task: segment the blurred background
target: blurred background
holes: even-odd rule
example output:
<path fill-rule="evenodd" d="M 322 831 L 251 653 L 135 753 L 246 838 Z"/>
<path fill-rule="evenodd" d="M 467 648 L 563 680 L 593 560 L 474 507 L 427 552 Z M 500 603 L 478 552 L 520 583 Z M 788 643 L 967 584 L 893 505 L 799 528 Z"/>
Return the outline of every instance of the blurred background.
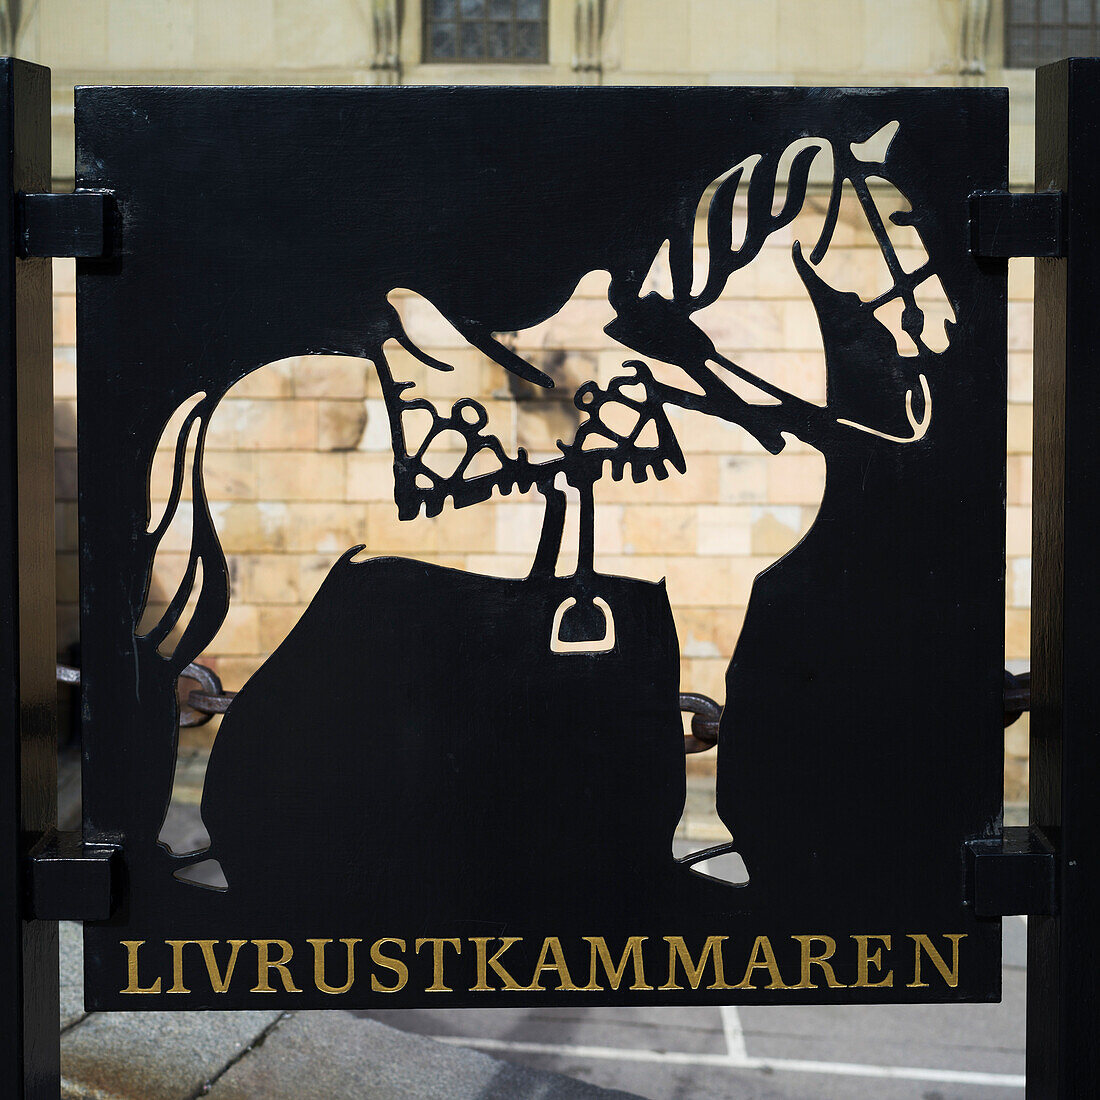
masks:
<path fill-rule="evenodd" d="M 51 67 L 54 190 L 74 183 L 72 88 L 79 84 L 456 84 L 1006 86 L 1010 89 L 1010 184 L 1017 191 L 1033 187 L 1034 67 L 1063 56 L 1097 54 L 1099 19 L 1095 0 L 0 0 L 2 50 Z M 382 397 L 371 363 L 355 359 L 315 356 L 272 363 L 235 386 L 210 426 L 205 481 L 231 573 L 233 607 L 202 661 L 217 671 L 226 689 L 237 690 L 289 632 L 338 555 L 359 542 L 373 554 L 399 553 L 486 573 L 521 576 L 529 570 L 543 511 L 536 496 L 495 497 L 477 508 L 399 524 L 393 498 L 391 443 Z M 689 472 L 664 482 L 597 484 L 596 566 L 600 571 L 667 580 L 681 644 L 681 689 L 723 699 L 725 674 L 755 575 L 795 545 L 816 515 L 825 473 L 820 455 L 796 442 L 772 458 L 738 427 L 673 411 Z M 812 400 L 824 400 L 824 361 L 816 319 L 789 259 L 797 225 L 771 236 L 761 256 L 734 280 L 710 319 L 721 351 L 765 379 Z M 505 446 L 545 455 L 576 421 L 569 401 L 517 387 L 415 295 L 399 292 L 394 299 L 413 341 L 456 367 L 453 375 L 434 373 L 411 360 L 400 365 L 433 401 L 473 395 L 484 403 Z M 1010 262 L 1005 667 L 1022 672 L 1030 662 L 1032 261 Z M 54 262 L 58 638 L 62 659 L 79 662 L 77 531 L 75 285 L 72 261 Z M 624 351 L 602 332 L 611 315 L 600 280 L 585 279 L 561 314 L 515 338 L 517 349 L 561 382 L 566 399 L 585 378 L 606 381 L 620 370 Z M 864 217 L 845 206 L 830 255 L 834 285 L 856 287 L 874 279 L 881 257 Z M 147 614 L 157 616 L 171 596 L 187 559 L 191 527 L 185 504 L 158 555 Z M 713 751 L 688 758 L 692 790 L 680 840 L 713 839 Z M 1005 732 L 1006 820 L 1027 820 L 1027 715 Z M 176 798 L 194 807 L 201 790 L 202 763 L 218 719 L 184 734 Z M 175 432 L 169 426 L 150 475 L 153 513 L 167 494 Z M 867 1095 L 994 1095 L 993 1082 L 973 1081 L 930 1092 L 858 1090 Z M 1016 997 L 1008 1062 L 990 1056 L 989 1068 L 1017 1069 L 1023 1003 Z M 820 219 L 827 195 L 825 179 L 813 185 L 805 216 Z M 936 1057 L 931 1046 L 896 1058 L 918 1066 Z M 656 256 L 649 286 L 667 288 L 668 270 Z M 645 1066 L 622 1086 L 646 1090 Z M 705 226 L 700 220 L 695 240 L 705 265 Z M 810 1086 L 773 1095 L 825 1095 Z M 931 1036 L 952 1029 L 934 1022 Z"/>
<path fill-rule="evenodd" d="M 1064 55 L 1096 53 L 1097 11 L 1090 0 L 231 0 L 7 0 L 0 5 L 4 50 L 52 67 L 55 190 L 73 186 L 72 88 L 81 83 L 226 84 L 558 84 L 1008 86 L 1011 92 L 1011 185 L 1032 186 L 1034 66 Z M 360 541 L 373 553 L 400 552 L 489 573 L 523 574 L 529 566 L 542 512 L 539 500 L 515 496 L 399 526 L 393 501 L 390 445 L 377 377 L 366 361 L 313 357 L 273 364 L 238 385 L 219 409 L 208 446 L 206 481 L 232 574 L 232 609 L 204 659 L 236 690 L 294 624 L 338 553 Z M 738 428 L 699 418 L 677 434 L 688 452 L 688 475 L 657 484 L 598 483 L 598 568 L 668 581 L 682 648 L 682 688 L 722 700 L 724 675 L 755 574 L 795 544 L 815 516 L 824 477 L 819 455 L 795 444 L 773 459 Z M 795 227 L 770 238 L 763 255 L 732 283 L 713 316 L 722 352 L 764 377 L 810 399 L 823 400 L 824 368 L 817 322 L 789 259 Z M 575 419 L 569 384 L 550 395 L 512 390 L 501 372 L 420 301 L 398 303 L 413 341 L 459 368 L 446 376 L 408 362 L 420 392 L 434 399 L 475 395 L 485 402 L 506 445 L 545 454 Z M 1027 667 L 1029 642 L 1031 431 L 1031 263 L 1010 264 L 1006 663 L 1013 672 Z M 65 656 L 78 641 L 75 425 L 75 298 L 72 262 L 55 263 L 58 643 Z M 625 356 L 601 329 L 610 317 L 602 285 L 584 281 L 563 313 L 520 337 L 525 353 L 566 383 L 611 376 Z M 865 219 L 846 208 L 830 257 L 837 285 L 865 283 L 881 260 Z M 148 614 L 156 616 L 175 589 L 189 546 L 189 515 L 184 507 L 158 558 Z M 1005 783 L 1010 808 L 1027 800 L 1027 716 L 1006 730 Z M 151 472 L 154 512 L 171 479 L 166 462 Z M 712 752 L 690 760 L 696 773 L 711 768 Z M 209 740 L 217 721 L 189 736 Z M 657 261 L 651 285 L 666 277 Z"/>

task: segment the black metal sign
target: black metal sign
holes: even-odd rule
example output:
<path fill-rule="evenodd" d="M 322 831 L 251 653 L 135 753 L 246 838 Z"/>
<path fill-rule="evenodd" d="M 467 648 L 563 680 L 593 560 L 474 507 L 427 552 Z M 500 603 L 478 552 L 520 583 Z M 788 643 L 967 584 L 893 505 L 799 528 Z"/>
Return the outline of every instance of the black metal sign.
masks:
<path fill-rule="evenodd" d="M 347 89 L 84 88 L 77 92 L 78 189 L 109 193 L 111 256 L 78 264 L 85 841 L 120 844 L 126 869 L 122 901 L 111 918 L 86 924 L 86 1000 L 91 1009 L 151 1008 L 976 1001 L 999 997 L 1000 919 L 977 916 L 968 902 L 966 843 L 998 833 L 1001 808 L 1006 267 L 970 254 L 969 195 L 1006 187 L 1006 95 L 991 90 Z M 405 523 L 535 486 L 546 500 L 542 539 L 525 580 L 480 575 L 347 547 L 296 626 L 230 705 L 211 753 L 201 808 L 211 847 L 181 859 L 157 841 L 173 785 L 179 672 L 211 642 L 234 596 L 202 477 L 207 425 L 232 385 L 269 362 L 310 352 L 364 357 L 377 372 L 392 434 L 396 512 Z M 718 756 L 717 809 L 734 843 L 677 860 L 671 842 L 686 796 L 676 634 L 665 586 L 600 572 L 593 550 L 601 478 L 678 478 L 689 463 L 666 411 L 687 407 L 741 426 L 772 455 L 798 439 L 823 454 L 828 478 L 819 516 L 800 546 L 758 578 L 729 669 Z M 553 379 L 502 336 L 554 317 L 583 276 L 606 271 L 621 372 L 575 390 L 576 432 L 545 460 L 503 446 L 474 396 L 441 404 L 413 397 L 387 355 L 393 346 L 446 371 L 406 330 L 387 295 L 408 287 L 519 386 L 548 387 Z M 819 321 L 829 371 L 826 403 L 804 401 L 715 350 L 704 312 L 804 208 L 810 175 L 825 180 L 829 208 L 817 238 L 793 241 L 789 256 Z M 856 196 L 889 272 L 889 289 L 868 300 L 823 275 L 845 188 Z M 189 567 L 163 618 L 139 631 L 158 545 L 188 480 L 194 504 Z M 168 512 L 150 517 L 148 477 L 158 438 L 184 409 Z M 566 484 L 581 495 L 577 569 L 559 576 Z M 943 293 L 955 322 L 937 332 L 920 304 L 930 288 Z M 910 206 L 884 217 L 871 194 L 879 180 L 896 186 Z M 673 278 L 663 294 L 642 283 L 664 241 Z M 226 884 L 218 890 L 187 880 L 194 862 L 216 860 Z M 918 234 L 923 259 L 913 264 L 890 241 L 894 225 Z M 692 270 L 698 204 L 706 204 L 706 271 Z M 457 442 L 457 465 L 434 464 L 431 442 L 444 433 Z M 888 304 L 898 308 L 906 345 L 881 322 Z M 427 432 L 412 440 L 409 414 L 427 416 Z"/>

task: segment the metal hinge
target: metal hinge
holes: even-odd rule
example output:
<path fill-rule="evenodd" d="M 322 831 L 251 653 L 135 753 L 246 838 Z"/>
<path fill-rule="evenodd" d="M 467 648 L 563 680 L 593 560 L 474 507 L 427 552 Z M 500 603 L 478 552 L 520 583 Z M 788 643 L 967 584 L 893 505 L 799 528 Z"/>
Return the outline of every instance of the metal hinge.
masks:
<path fill-rule="evenodd" d="M 1060 257 L 1066 255 L 1066 242 L 1063 193 L 1056 191 L 1022 194 L 1013 194 L 1006 191 L 973 193 L 970 197 L 970 251 L 974 256 L 990 258 L 1031 257 Z"/>
<path fill-rule="evenodd" d="M 110 918 L 116 907 L 122 871 L 121 848 L 104 844 L 84 844 L 80 832 L 53 832 L 44 837 L 29 854 L 27 905 L 31 919 L 50 920 L 100 920 Z"/>
<path fill-rule="evenodd" d="M 1016 915 L 1050 915 L 1056 910 L 1056 861 L 1053 847 L 1042 833 L 1033 827 L 1007 827 L 999 837 L 972 841 L 966 844 L 969 893 L 969 901 L 978 917 L 989 917 Z"/>
<path fill-rule="evenodd" d="M 111 254 L 112 225 L 114 220 L 114 196 L 108 191 L 80 190 L 65 194 L 39 193 L 23 193 L 18 196 L 16 210 L 18 247 L 22 257 L 52 257 L 105 258 Z"/>

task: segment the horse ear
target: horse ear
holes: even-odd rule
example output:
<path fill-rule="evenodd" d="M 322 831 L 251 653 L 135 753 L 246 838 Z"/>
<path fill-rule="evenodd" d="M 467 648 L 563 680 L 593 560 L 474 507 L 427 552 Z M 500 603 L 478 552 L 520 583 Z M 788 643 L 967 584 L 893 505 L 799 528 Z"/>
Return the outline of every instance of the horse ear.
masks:
<path fill-rule="evenodd" d="M 850 147 L 852 154 L 858 161 L 877 165 L 885 162 L 890 146 L 900 127 L 899 121 L 891 121 L 876 131 L 864 141 L 857 143 L 852 143 Z"/>

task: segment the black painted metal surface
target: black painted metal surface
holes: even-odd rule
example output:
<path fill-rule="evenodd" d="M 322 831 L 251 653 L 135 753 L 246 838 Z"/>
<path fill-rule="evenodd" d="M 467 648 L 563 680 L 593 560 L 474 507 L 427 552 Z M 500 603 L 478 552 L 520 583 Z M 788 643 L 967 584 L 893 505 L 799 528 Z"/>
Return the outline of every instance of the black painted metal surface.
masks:
<path fill-rule="evenodd" d="M 1053 257 L 1064 255 L 1066 246 L 1064 195 L 1057 191 L 1043 191 L 1036 193 L 989 192 L 971 195 L 971 248 L 975 255 L 985 257 Z"/>
<path fill-rule="evenodd" d="M 109 252 L 112 208 L 109 195 L 88 191 L 66 194 L 38 193 L 23 194 L 19 198 L 17 213 L 19 251 L 21 256 L 99 258 Z"/>
<path fill-rule="evenodd" d="M 191 662 L 180 673 L 178 687 L 180 705 L 178 723 L 180 727 L 192 727 L 206 724 L 215 714 L 224 714 L 235 696 L 235 692 L 224 692 L 219 678 L 212 668 Z M 56 668 L 56 683 L 77 687 L 81 684 L 80 668 L 58 664 Z M 189 683 L 199 684 L 199 690 L 190 690 Z"/>
<path fill-rule="evenodd" d="M 86 1002 L 95 1009 L 633 1003 L 989 1000 L 999 996 L 1000 921 L 976 918 L 967 900 L 966 843 L 998 832 L 1001 812 L 1006 263 L 970 255 L 969 195 L 1006 187 L 1007 101 L 999 90 L 873 91 L 679 89 L 79 89 L 77 186 L 113 193 L 120 233 L 113 259 L 78 264 L 85 841 L 123 843 L 129 889 L 116 915 L 86 926 Z M 177 677 L 213 638 L 233 594 L 201 480 L 208 419 L 233 383 L 276 359 L 318 352 L 366 357 L 378 371 L 393 434 L 396 509 L 405 522 L 534 485 L 547 502 L 542 540 L 526 580 L 481 576 L 404 559 L 342 554 L 299 624 L 230 704 L 213 749 L 202 803 L 211 849 L 180 858 L 156 842 L 174 777 Z M 685 795 L 676 634 L 664 585 L 600 574 L 593 556 L 593 493 L 601 476 L 676 477 L 686 461 L 664 409 L 684 406 L 739 424 L 774 454 L 793 436 L 824 454 L 828 479 L 817 523 L 794 551 L 758 578 L 729 671 L 718 759 L 718 810 L 750 872 L 743 886 L 705 861 L 675 861 L 670 847 Z M 576 391 L 577 433 L 548 461 L 507 452 L 488 431 L 477 401 L 415 405 L 387 364 L 388 345 L 447 370 L 410 341 L 386 293 L 410 287 L 519 385 L 546 385 L 546 373 L 499 337 L 554 315 L 586 272 L 608 271 L 622 375 Z M 835 172 L 824 232 L 790 255 L 820 320 L 828 371 L 828 405 L 802 401 L 715 351 L 702 312 L 804 205 L 808 172 L 828 150 Z M 884 255 L 893 289 L 867 302 L 820 276 L 844 184 L 852 188 Z M 137 636 L 153 558 L 187 475 L 195 501 L 190 569 L 163 620 Z M 868 187 L 879 176 L 904 194 L 929 260 L 913 272 L 896 253 Z M 146 480 L 164 424 L 188 402 L 167 518 L 150 524 Z M 443 475 L 405 435 L 404 416 L 417 409 L 462 440 L 458 470 Z M 936 277 L 958 321 L 941 351 L 926 345 L 917 287 Z M 578 569 L 556 576 L 565 508 L 559 477 L 581 493 Z M 691 287 L 695 207 L 708 200 L 708 278 Z M 228 888 L 214 891 L 174 877 L 197 860 L 218 860 Z M 643 276 L 668 239 L 672 291 L 642 293 Z M 893 299 L 917 354 L 906 356 L 874 311 Z M 657 379 L 660 360 L 688 373 L 690 389 Z M 770 403 L 742 399 L 722 379 L 749 381 Z M 748 203 L 744 239 L 730 229 L 734 199 Z M 807 135 L 786 176 L 775 186 L 782 153 Z M 625 434 L 609 424 L 611 405 L 636 418 Z M 889 151 L 869 154 L 862 143 L 886 133 Z M 188 468 L 183 443 L 194 429 L 198 455 Z M 201 593 L 184 614 L 201 564 Z"/>
<path fill-rule="evenodd" d="M 1090 1097 L 1100 1079 L 1100 1050 L 1095 1040 L 1099 1007 L 1094 976 L 1100 963 L 1096 926 L 1100 900 L 1100 840 L 1095 811 L 1100 769 L 1091 696 L 1095 682 L 1095 655 L 1100 644 L 1100 596 L 1095 581 L 1097 546 L 1096 504 L 1100 497 L 1100 451 L 1095 424 L 1100 397 L 1095 351 L 1100 345 L 1100 317 L 1095 304 L 1100 272 L 1100 202 L 1098 114 L 1100 107 L 1100 59 L 1074 59 L 1039 69 L 1036 88 L 1036 182 L 1065 192 L 1068 253 L 1065 259 L 1041 259 L 1036 263 L 1033 636 L 1032 649 L 1033 701 L 1030 750 L 1031 825 L 1045 835 L 1057 851 L 1058 915 L 1028 921 L 1028 1097 Z"/>
<path fill-rule="evenodd" d="M 180 675 L 181 680 L 195 680 L 204 690 L 181 690 L 179 725 L 185 727 L 206 724 L 213 716 L 226 713 L 237 692 L 223 690 L 218 675 L 207 666 L 191 663 Z M 679 705 L 681 712 L 691 714 L 690 732 L 685 735 L 685 751 L 690 754 L 710 750 L 717 744 L 722 706 L 708 696 L 691 692 L 680 692 Z M 1006 669 L 1004 695 L 1004 723 L 1007 728 L 1030 709 L 1030 672 L 1011 674 Z M 58 664 L 57 669 L 57 683 L 73 686 L 80 685 L 80 673 L 78 668 Z"/>
<path fill-rule="evenodd" d="M 1042 832 L 1026 827 L 1006 827 L 996 839 L 973 841 L 968 845 L 970 860 L 971 895 L 976 913 L 980 916 L 997 916 L 1019 914 L 1034 916 L 1048 916 L 1057 910 L 1055 852 Z"/>
<path fill-rule="evenodd" d="M 59 1069 L 57 927 L 51 920 L 32 920 L 25 893 L 25 861 L 31 846 L 56 825 L 57 784 L 54 667 L 54 621 L 51 303 L 50 261 L 17 258 L 15 228 L 16 195 L 21 191 L 39 191 L 50 186 L 50 97 L 48 69 L 0 57 L 0 215 L 8 228 L 0 236 L 0 631 L 0 857 L 0 1096 L 42 1099 L 56 1096 Z"/>
<path fill-rule="evenodd" d="M 84 845 L 80 833 L 55 833 L 44 838 L 33 850 L 30 857 L 28 890 L 29 912 L 38 920 L 101 920 L 111 916 L 117 907 L 122 884 L 122 862 L 120 849 L 113 845 Z"/>

